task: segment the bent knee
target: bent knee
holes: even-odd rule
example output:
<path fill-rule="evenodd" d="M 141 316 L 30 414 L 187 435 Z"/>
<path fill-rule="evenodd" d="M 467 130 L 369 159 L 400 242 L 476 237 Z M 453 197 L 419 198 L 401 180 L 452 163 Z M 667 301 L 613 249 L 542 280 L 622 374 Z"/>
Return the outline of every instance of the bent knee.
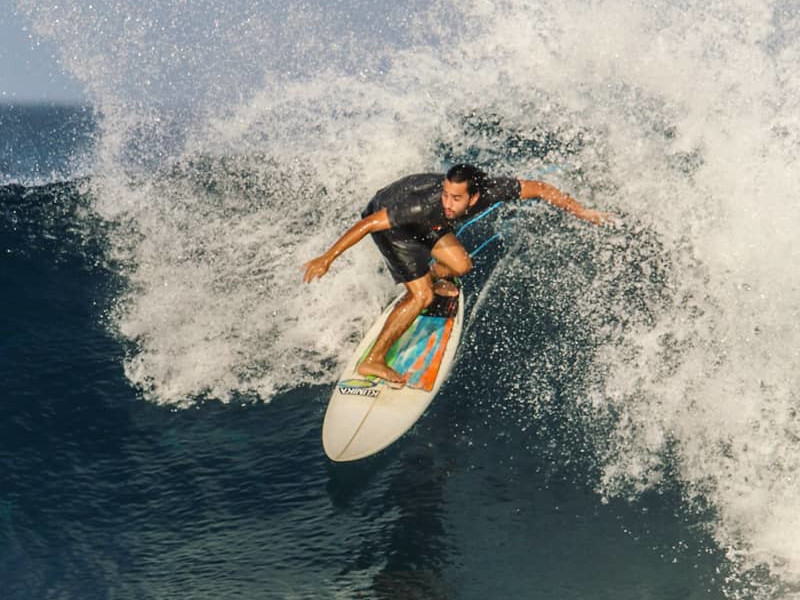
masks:
<path fill-rule="evenodd" d="M 471 257 L 467 256 L 451 268 L 456 276 L 461 276 L 465 275 L 471 271 L 473 267 L 473 263 Z"/>

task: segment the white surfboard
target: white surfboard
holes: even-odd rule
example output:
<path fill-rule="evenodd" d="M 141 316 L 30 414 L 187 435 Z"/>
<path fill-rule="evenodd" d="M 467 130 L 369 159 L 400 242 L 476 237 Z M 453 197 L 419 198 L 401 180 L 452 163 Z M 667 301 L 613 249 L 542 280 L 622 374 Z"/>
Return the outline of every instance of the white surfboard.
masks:
<path fill-rule="evenodd" d="M 412 325 L 392 347 L 387 355 L 387 364 L 402 374 L 410 374 L 409 383 L 398 390 L 380 379 L 362 377 L 356 370 L 378 336 L 389 313 L 403 296 L 398 297 L 384 312 L 369 330 L 349 361 L 330 399 L 323 424 L 322 439 L 325 452 L 333 461 L 352 461 L 375 454 L 395 441 L 413 426 L 433 400 L 450 371 L 461 335 L 464 307 L 463 292 L 458 297 L 448 298 L 437 296 L 432 304 Z"/>

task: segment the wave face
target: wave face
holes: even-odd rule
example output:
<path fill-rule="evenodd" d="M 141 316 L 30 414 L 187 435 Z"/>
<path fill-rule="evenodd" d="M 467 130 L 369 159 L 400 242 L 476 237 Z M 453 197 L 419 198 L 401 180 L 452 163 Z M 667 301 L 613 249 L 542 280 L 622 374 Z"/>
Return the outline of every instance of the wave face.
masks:
<path fill-rule="evenodd" d="M 64 64 L 85 83 L 98 116 L 96 163 L 90 185 L 94 213 L 113 225 L 106 244 L 127 283 L 113 310 L 113 327 L 132 344 L 126 374 L 153 401 L 184 406 L 203 396 L 228 400 L 253 394 L 264 399 L 305 384 L 330 383 L 359 335 L 394 291 L 373 247 L 364 243 L 343 257 L 321 285 L 300 285 L 300 265 L 330 244 L 355 218 L 375 190 L 399 176 L 469 158 L 498 173 L 535 176 L 558 164 L 544 177 L 588 204 L 616 211 L 620 222 L 614 231 L 595 231 L 538 205 L 505 212 L 508 251 L 477 305 L 468 342 L 495 359 L 480 372 L 505 381 L 503 402 L 528 407 L 534 417 L 556 401 L 571 406 L 569 426 L 591 437 L 600 494 L 634 497 L 669 480 L 681 482 L 687 504 L 708 513 L 708 527 L 735 566 L 729 585 L 730 596 L 788 596 L 800 586 L 798 374 L 800 370 L 798 242 L 800 183 L 798 158 L 798 10 L 795 2 L 624 1 L 392 2 L 203 2 L 115 0 L 96 6 L 70 0 L 54 5 L 18 0 L 39 34 L 58 43 Z M 474 333 L 495 308 L 504 314 L 491 341 Z"/>

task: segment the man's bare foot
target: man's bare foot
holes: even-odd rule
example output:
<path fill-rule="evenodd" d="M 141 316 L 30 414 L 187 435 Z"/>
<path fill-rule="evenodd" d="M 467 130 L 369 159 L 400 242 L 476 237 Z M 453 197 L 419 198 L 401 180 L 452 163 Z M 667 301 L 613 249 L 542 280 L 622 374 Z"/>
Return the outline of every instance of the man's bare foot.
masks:
<path fill-rule="evenodd" d="M 367 358 L 358 367 L 357 372 L 363 376 L 376 376 L 400 387 L 404 386 L 408 380 L 408 375 L 403 376 L 394 370 L 390 368 L 383 362 Z"/>
<path fill-rule="evenodd" d="M 452 297 L 458 297 L 459 291 L 456 285 L 450 281 L 443 279 L 438 279 L 434 284 L 434 293 L 441 296 Z"/>

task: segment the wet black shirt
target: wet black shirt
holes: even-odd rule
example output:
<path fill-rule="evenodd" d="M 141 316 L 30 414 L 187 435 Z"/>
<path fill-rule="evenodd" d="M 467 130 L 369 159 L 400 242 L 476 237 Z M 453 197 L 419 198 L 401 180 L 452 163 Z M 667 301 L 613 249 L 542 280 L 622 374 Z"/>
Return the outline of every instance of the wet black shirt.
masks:
<path fill-rule="evenodd" d="M 363 212 L 363 217 L 386 208 L 390 224 L 393 230 L 400 230 L 412 237 L 427 236 L 434 232 L 437 238 L 452 231 L 452 225 L 458 221 L 449 221 L 445 216 L 441 200 L 442 186 L 446 175 L 439 173 L 427 173 L 407 176 L 383 188 L 376 193 Z M 499 201 L 520 198 L 521 188 L 518 179 L 503 177 L 487 177 L 484 187 L 477 202 L 460 220 L 464 220 L 481 213 Z"/>

